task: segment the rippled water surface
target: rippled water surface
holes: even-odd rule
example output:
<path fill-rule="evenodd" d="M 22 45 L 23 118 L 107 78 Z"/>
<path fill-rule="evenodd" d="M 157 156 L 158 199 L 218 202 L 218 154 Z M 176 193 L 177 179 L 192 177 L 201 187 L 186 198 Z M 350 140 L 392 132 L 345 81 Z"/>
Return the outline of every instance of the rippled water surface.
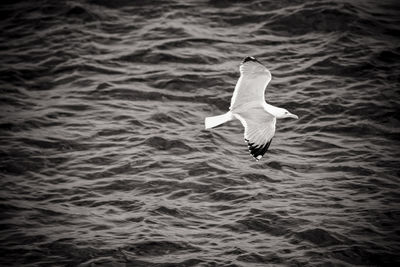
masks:
<path fill-rule="evenodd" d="M 194 1 L 37 1 L 2 4 L 0 8 L 0 158 L 1 266 L 262 266 L 269 265 L 314 266 L 393 266 L 400 263 L 399 119 L 400 33 L 399 4 L 394 1 Z M 267 101 L 299 115 L 300 120 L 278 120 L 276 135 L 265 157 L 257 163 L 248 153 L 240 121 L 234 121 L 210 131 L 204 130 L 204 118 L 227 111 L 236 81 L 240 61 L 247 55 L 255 56 L 269 68 L 273 77 L 266 94 Z"/>

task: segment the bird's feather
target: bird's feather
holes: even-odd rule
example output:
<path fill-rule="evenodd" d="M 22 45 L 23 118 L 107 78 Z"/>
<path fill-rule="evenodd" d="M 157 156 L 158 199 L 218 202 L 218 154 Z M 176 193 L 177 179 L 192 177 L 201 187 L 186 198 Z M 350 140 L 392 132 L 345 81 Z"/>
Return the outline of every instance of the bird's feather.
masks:
<path fill-rule="evenodd" d="M 272 115 L 268 113 L 261 107 L 253 107 L 239 113 L 235 113 L 236 118 L 240 120 L 245 129 L 244 136 L 245 139 L 248 144 L 250 153 L 258 160 L 265 154 L 268 149 L 275 132 L 275 128 L 276 118 Z"/>
<path fill-rule="evenodd" d="M 265 89 L 271 79 L 271 75 L 269 71 L 258 61 L 254 58 L 250 57 L 246 57 L 242 62 L 240 66 L 240 77 L 237 83 L 232 97 L 231 102 L 230 110 L 233 111 L 239 108 L 248 103 L 256 103 L 258 102 L 261 106 L 265 99 Z"/>

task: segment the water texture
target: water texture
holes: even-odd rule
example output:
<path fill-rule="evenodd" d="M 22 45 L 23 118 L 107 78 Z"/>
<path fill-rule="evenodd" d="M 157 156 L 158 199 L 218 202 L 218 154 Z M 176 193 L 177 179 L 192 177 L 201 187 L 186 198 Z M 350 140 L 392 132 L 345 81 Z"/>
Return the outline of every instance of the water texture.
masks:
<path fill-rule="evenodd" d="M 1 266 L 267 266 L 394 266 L 400 263 L 399 117 L 400 53 L 400 4 L 395 1 L 346 1 L 334 0 L 312 1 L 117 1 L 32 1 L 3 3 L 0 8 L 0 259 Z M 240 61 L 248 55 L 255 56 L 269 68 L 273 77 L 266 94 L 267 101 L 299 115 L 300 120 L 278 120 L 276 135 L 266 156 L 258 163 L 247 152 L 240 121 L 234 121 L 211 131 L 204 130 L 204 118 L 227 111 L 236 81 Z"/>

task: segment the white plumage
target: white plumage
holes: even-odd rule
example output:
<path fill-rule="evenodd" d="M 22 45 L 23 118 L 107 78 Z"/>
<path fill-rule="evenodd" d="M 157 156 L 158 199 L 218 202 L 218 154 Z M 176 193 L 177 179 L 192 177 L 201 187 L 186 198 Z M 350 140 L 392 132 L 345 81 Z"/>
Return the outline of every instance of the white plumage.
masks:
<path fill-rule="evenodd" d="M 245 128 L 244 137 L 248 144 L 249 150 L 253 157 L 258 160 L 265 154 L 268 149 L 273 137 L 275 133 L 275 128 L 276 118 L 284 118 L 289 117 L 298 119 L 296 115 L 292 114 L 285 109 L 272 106 L 265 102 L 265 90 L 271 79 L 271 75 L 266 67 L 253 57 L 246 57 L 242 62 L 240 66 L 240 77 L 237 83 L 231 100 L 230 111 L 222 115 L 205 118 L 205 128 L 207 129 L 215 127 L 223 123 L 237 118 Z"/>

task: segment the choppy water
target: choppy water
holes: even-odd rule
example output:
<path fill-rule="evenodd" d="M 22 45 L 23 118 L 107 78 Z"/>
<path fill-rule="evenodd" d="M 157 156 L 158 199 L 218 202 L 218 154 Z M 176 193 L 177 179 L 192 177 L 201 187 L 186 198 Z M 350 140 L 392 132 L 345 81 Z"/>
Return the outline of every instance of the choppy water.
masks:
<path fill-rule="evenodd" d="M 399 141 L 400 30 L 399 5 L 394 1 L 199 1 L 37 1 L 3 4 L 0 8 L 0 83 L 1 87 L 0 154 L 1 265 L 108 266 L 249 266 L 281 265 L 336 266 L 356 265 L 393 266 L 399 262 L 400 240 Z M 240 121 L 232 122 L 212 131 L 203 130 L 204 117 L 227 112 L 242 57 L 255 55 L 271 70 L 273 78 L 267 90 L 267 101 L 301 116 L 299 120 L 278 121 L 276 135 L 266 156 L 258 163 L 248 154 Z"/>

